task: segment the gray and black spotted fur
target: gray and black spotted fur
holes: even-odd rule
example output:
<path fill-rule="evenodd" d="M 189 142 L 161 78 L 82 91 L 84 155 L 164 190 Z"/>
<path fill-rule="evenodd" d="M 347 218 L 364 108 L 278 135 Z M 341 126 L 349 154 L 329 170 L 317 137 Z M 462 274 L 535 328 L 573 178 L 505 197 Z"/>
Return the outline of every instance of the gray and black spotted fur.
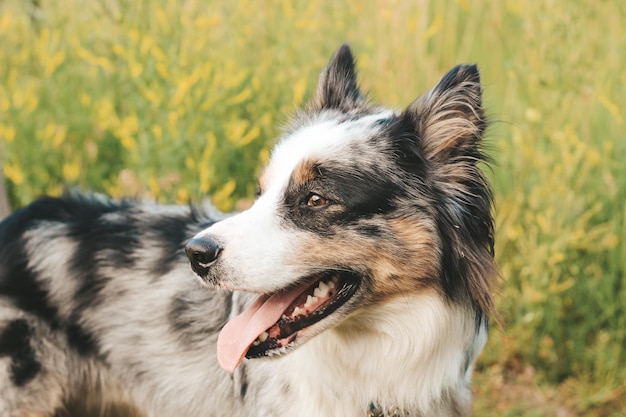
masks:
<path fill-rule="evenodd" d="M 230 383 L 228 376 L 219 370 L 211 354 L 214 349 L 216 334 L 229 316 L 233 301 L 228 292 L 202 290 L 190 269 L 183 247 L 189 237 L 213 223 L 218 216 L 217 211 L 108 200 L 99 196 L 71 193 L 59 198 L 43 198 L 16 212 L 0 223 L 0 416 L 50 416 L 62 412 L 67 405 L 80 401 L 108 404 L 120 403 L 138 397 L 145 401 L 152 397 L 155 410 L 143 410 L 148 415 L 194 415 L 201 411 L 198 405 L 180 408 L 180 403 L 197 404 L 196 398 L 207 395 L 206 388 L 198 383 L 209 375 L 222 375 L 223 382 L 213 378 L 211 386 Z M 215 400 L 228 400 L 232 393 L 215 395 Z"/>

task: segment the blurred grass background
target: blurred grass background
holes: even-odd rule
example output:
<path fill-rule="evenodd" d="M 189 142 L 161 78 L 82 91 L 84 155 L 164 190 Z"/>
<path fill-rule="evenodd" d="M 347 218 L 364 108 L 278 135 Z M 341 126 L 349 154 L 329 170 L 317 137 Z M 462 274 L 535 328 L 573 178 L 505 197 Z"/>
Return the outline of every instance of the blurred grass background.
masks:
<path fill-rule="evenodd" d="M 475 415 L 522 416 L 626 416 L 626 128 L 626 2 L 585 0 L 503 1 L 353 0 L 328 1 L 130 0 L 2 0 L 0 4 L 0 132 L 5 180 L 13 209 L 44 193 L 57 194 L 68 184 L 113 195 L 148 197 L 164 202 L 186 202 L 210 196 L 218 207 L 227 211 L 246 205 L 254 195 L 255 179 L 284 120 L 312 94 L 321 68 L 341 42 L 349 42 L 358 56 L 362 84 L 374 100 L 400 108 L 433 85 L 453 65 L 463 62 L 478 62 L 486 88 L 485 101 L 495 123 L 488 134 L 496 164 L 489 173 L 496 190 L 497 258 L 504 277 L 497 301 L 502 323 L 493 327 L 490 342 L 475 374 Z"/>

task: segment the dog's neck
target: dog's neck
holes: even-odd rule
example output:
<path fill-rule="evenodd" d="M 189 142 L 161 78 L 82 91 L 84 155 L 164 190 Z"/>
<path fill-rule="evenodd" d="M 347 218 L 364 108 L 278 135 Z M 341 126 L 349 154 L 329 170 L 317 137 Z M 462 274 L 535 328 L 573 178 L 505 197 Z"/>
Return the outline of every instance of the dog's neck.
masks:
<path fill-rule="evenodd" d="M 294 398 L 290 412 L 295 415 L 342 415 L 347 417 L 380 416 L 418 415 L 439 416 L 459 415 L 449 410 L 469 401 L 469 367 L 485 343 L 485 335 L 476 336 L 475 325 L 462 308 L 449 305 L 437 295 L 419 295 L 408 297 L 401 297 L 350 317 L 340 325 L 321 334 L 290 354 L 280 359 L 250 364 L 252 368 L 272 376 L 279 375 L 285 380 L 281 382 Z"/>

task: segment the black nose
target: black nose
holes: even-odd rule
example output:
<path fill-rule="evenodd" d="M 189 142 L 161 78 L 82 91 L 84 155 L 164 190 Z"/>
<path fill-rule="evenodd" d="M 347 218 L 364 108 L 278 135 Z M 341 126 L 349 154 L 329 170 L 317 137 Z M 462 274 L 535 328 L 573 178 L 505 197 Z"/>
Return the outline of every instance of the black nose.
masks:
<path fill-rule="evenodd" d="M 198 237 L 200 238 L 195 238 L 189 241 L 185 247 L 186 253 L 191 263 L 192 268 L 199 276 L 206 276 L 209 268 L 218 258 L 222 250 L 218 243 L 213 239 L 209 237 Z"/>

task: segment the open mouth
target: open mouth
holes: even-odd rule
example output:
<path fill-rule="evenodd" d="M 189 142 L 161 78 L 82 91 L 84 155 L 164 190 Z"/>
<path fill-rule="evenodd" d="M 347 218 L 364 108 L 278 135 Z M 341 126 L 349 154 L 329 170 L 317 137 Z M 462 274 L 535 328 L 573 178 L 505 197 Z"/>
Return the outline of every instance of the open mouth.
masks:
<path fill-rule="evenodd" d="M 307 287 L 284 312 L 276 323 L 258 336 L 248 350 L 245 356 L 249 359 L 268 355 L 273 350 L 288 346 L 296 337 L 298 331 L 310 326 L 331 314 L 351 297 L 357 288 L 359 282 L 351 276 L 343 276 L 337 273 L 330 276 L 325 275 Z"/>
<path fill-rule="evenodd" d="M 253 358 L 281 353 L 297 339 L 298 332 L 320 321 L 330 315 L 349 300 L 357 290 L 361 281 L 358 275 L 352 272 L 328 271 L 308 278 L 305 283 L 276 293 L 259 297 L 252 306 L 226 324 L 218 338 L 218 360 L 224 369 L 232 373 L 245 357 Z"/>

